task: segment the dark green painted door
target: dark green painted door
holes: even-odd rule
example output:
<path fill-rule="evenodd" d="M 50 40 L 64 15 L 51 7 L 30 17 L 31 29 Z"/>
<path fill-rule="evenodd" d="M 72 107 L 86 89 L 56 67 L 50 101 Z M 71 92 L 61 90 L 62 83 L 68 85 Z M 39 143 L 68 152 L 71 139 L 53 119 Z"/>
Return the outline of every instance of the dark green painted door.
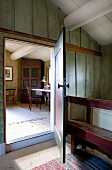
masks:
<path fill-rule="evenodd" d="M 66 100 L 66 69 L 65 71 L 66 65 L 65 48 L 65 30 L 64 28 L 59 39 L 57 43 L 56 44 L 54 52 L 55 60 L 55 68 L 56 72 L 55 77 L 55 128 L 54 133 L 55 131 L 55 138 L 62 158 L 63 164 L 65 161 L 65 118 L 66 108 L 65 104 Z"/>

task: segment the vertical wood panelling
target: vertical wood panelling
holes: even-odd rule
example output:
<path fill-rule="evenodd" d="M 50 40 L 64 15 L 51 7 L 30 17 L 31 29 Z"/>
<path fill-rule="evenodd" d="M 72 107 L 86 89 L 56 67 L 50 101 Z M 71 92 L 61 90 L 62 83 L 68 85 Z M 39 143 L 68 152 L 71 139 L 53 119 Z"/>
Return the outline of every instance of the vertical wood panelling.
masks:
<path fill-rule="evenodd" d="M 76 86 L 75 82 L 76 84 L 75 69 L 75 53 L 71 51 L 66 51 L 66 84 L 70 83 L 68 84 L 70 85 L 69 90 L 67 87 L 66 90 L 66 94 L 70 96 L 76 96 Z"/>
<path fill-rule="evenodd" d="M 12 9 L 13 11 L 12 6 L 13 0 L 0 0 L 0 26 L 1 28 L 12 29 L 12 23 L 14 21 L 12 21 L 14 13 L 12 16 Z"/>
<path fill-rule="evenodd" d="M 90 49 L 95 50 L 97 50 L 97 42 L 91 38 L 90 39 Z"/>
<path fill-rule="evenodd" d="M 94 83 L 93 81 L 94 85 L 94 89 L 93 98 L 100 99 L 101 97 L 101 77 L 100 68 L 101 62 L 100 64 L 101 60 L 101 57 L 95 56 L 94 57 L 94 62 L 93 60 L 94 64 L 93 63 L 94 67 Z"/>
<path fill-rule="evenodd" d="M 75 29 L 77 30 L 70 31 L 70 44 L 77 45 L 75 46 L 80 46 L 80 28 Z"/>
<path fill-rule="evenodd" d="M 84 97 L 93 98 L 93 91 L 94 77 L 93 61 L 93 56 L 88 54 L 86 56 L 86 68 L 87 66 L 86 75 L 86 96 Z"/>
<path fill-rule="evenodd" d="M 82 28 L 81 31 L 81 36 L 80 34 L 81 40 L 81 47 L 88 48 L 89 48 L 89 36 Z"/>
<path fill-rule="evenodd" d="M 29 33 L 27 34 L 32 34 L 32 2 L 34 1 L 30 0 L 15 0 L 15 30 L 20 32 Z"/>
<path fill-rule="evenodd" d="M 70 43 L 70 31 L 67 31 L 66 29 L 66 43 Z"/>
<path fill-rule="evenodd" d="M 33 11 L 33 34 L 38 36 L 45 37 L 47 38 L 48 36 L 48 32 L 47 30 L 48 26 L 49 22 L 48 24 L 47 13 L 47 7 L 46 0 L 34 0 Z"/>
<path fill-rule="evenodd" d="M 94 56 L 93 57 L 93 76 L 94 74 L 93 79 L 93 96 L 94 98 L 98 98 L 98 100 L 101 96 L 101 87 L 100 82 L 101 78 L 100 80 L 101 76 L 100 78 L 101 74 L 100 69 L 100 57 Z M 94 39 L 90 37 L 90 49 L 95 50 L 100 50 L 98 44 Z"/>
<path fill-rule="evenodd" d="M 64 26 L 64 21 L 65 15 L 59 8 L 58 11 L 59 15 L 58 13 L 59 17 L 60 23 L 60 29 L 61 31 Z"/>
<path fill-rule="evenodd" d="M 48 1 L 48 6 L 47 4 L 48 8 L 48 38 L 57 40 L 58 39 L 61 32 L 60 28 L 59 13 L 58 9 L 55 5 L 50 2 L 52 1 Z"/>
<path fill-rule="evenodd" d="M 109 76 L 110 78 L 109 69 L 109 61 L 110 53 L 110 49 L 106 48 L 103 48 L 102 52 L 101 63 L 101 98 L 106 100 L 107 98 L 109 100 L 110 91 L 109 88 Z"/>
<path fill-rule="evenodd" d="M 77 82 L 77 96 L 80 97 L 85 97 L 85 54 L 83 53 L 78 53 L 77 51 L 76 56 L 76 68 Z"/>

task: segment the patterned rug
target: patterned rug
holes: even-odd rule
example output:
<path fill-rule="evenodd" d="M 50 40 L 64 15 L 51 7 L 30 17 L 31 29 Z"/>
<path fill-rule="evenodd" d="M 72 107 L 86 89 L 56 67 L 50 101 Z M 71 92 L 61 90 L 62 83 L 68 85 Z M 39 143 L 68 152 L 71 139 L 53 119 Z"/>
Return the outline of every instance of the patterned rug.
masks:
<path fill-rule="evenodd" d="M 7 125 L 21 124 L 24 123 L 28 122 L 33 123 L 37 122 L 38 120 L 42 120 L 49 121 L 50 114 L 48 110 L 47 112 L 44 108 L 41 109 L 43 110 L 41 110 L 37 108 L 32 108 L 32 111 L 29 110 L 29 108 L 23 108 L 18 106 L 14 106 L 12 107 L 8 107 L 6 108 L 7 120 L 6 118 Z"/>
<path fill-rule="evenodd" d="M 70 153 L 66 155 L 66 162 L 64 165 L 61 161 L 61 158 L 57 158 L 43 164 L 32 169 L 33 170 L 112 170 L 112 165 L 108 163 L 102 159 L 91 154 L 83 150 L 78 149 L 76 153 L 74 154 L 76 155 L 73 155 Z"/>
<path fill-rule="evenodd" d="M 8 105 L 6 109 L 6 129 L 7 143 L 12 143 L 20 140 L 24 140 L 35 136 L 41 134 L 39 133 L 48 132 L 50 129 L 50 113 L 48 107 L 44 107 L 43 104 L 41 110 L 34 105 L 34 106 L 30 112 L 28 105 L 29 104 L 21 104 L 19 105 Z"/>

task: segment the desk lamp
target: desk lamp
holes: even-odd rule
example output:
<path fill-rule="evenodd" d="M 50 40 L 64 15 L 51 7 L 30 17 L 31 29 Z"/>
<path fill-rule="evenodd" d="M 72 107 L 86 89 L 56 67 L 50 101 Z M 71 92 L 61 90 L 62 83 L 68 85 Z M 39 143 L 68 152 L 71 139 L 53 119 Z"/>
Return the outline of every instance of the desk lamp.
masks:
<path fill-rule="evenodd" d="M 42 87 L 43 88 L 44 88 L 46 80 L 45 81 L 45 77 L 44 75 L 42 81 L 41 79 Z"/>

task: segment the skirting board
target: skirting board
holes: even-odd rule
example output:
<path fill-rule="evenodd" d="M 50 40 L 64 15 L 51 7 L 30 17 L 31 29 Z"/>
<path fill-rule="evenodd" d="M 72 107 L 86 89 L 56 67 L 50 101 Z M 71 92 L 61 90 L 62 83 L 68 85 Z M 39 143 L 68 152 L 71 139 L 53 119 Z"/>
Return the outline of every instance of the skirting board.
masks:
<path fill-rule="evenodd" d="M 5 145 L 6 147 L 5 143 L 1 143 L 3 144 L 0 144 L 0 156 L 6 155 L 5 154 L 6 150 Z"/>

